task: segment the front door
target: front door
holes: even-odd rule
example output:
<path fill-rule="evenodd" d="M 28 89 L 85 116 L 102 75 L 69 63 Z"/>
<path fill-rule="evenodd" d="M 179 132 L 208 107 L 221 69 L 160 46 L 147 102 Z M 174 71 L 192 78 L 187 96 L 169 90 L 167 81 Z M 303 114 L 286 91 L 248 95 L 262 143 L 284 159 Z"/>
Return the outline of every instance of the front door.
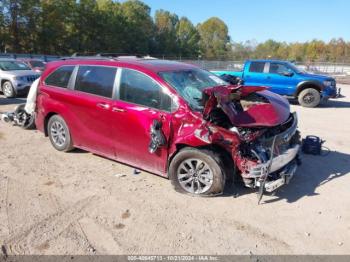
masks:
<path fill-rule="evenodd" d="M 281 95 L 292 95 L 295 91 L 295 86 L 297 85 L 298 81 L 296 78 L 297 76 L 289 67 L 282 63 L 276 62 L 270 62 L 269 65 L 268 69 L 268 73 L 266 75 L 266 82 L 269 87 L 271 87 L 270 91 L 274 92 Z"/>
<path fill-rule="evenodd" d="M 168 153 L 168 143 L 171 131 L 171 124 L 172 116 L 170 112 L 171 104 L 171 100 L 169 96 L 164 93 L 164 88 L 149 76 L 139 71 L 123 68 L 121 72 L 119 87 L 117 94 L 118 99 L 114 103 L 112 107 L 113 117 L 113 133 L 115 140 L 114 144 L 116 158 L 120 161 L 156 173 L 163 173 L 166 169 Z M 154 123 L 154 121 L 158 121 L 161 126 L 160 130 L 165 139 L 165 143 L 152 153 L 149 148 L 151 140 L 151 127 Z"/>

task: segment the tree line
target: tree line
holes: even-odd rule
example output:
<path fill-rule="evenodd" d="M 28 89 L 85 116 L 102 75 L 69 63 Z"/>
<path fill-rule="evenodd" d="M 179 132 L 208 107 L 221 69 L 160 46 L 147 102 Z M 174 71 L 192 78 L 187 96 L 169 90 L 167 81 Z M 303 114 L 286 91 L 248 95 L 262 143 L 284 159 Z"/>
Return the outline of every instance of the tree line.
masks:
<path fill-rule="evenodd" d="M 342 39 L 335 39 L 327 43 L 316 40 L 305 43 L 292 43 L 278 42 L 271 40 L 259 44 L 254 41 L 248 41 L 244 43 L 233 43 L 228 33 L 228 27 L 222 20 L 216 17 L 212 17 L 202 23 L 195 25 L 186 17 L 179 17 L 175 14 L 164 10 L 157 10 L 153 18 L 151 14 L 151 8 L 140 0 L 130 0 L 122 2 L 108 0 L 0 0 L 0 52 L 63 55 L 68 55 L 74 53 L 114 53 L 139 54 L 177 58 L 236 60 L 243 60 L 247 58 L 276 58 L 303 61 L 339 61 L 350 62 L 350 42 L 346 42 Z"/>

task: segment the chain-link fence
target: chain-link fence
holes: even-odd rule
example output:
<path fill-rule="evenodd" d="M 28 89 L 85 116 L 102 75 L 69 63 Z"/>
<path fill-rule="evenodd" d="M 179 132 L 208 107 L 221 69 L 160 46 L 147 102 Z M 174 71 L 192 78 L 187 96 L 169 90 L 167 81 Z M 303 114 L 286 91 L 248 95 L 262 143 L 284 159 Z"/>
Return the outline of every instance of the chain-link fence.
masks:
<path fill-rule="evenodd" d="M 306 63 L 296 62 L 295 64 L 300 68 L 308 72 L 335 75 L 339 75 L 350 76 L 350 64 L 342 63 L 322 62 L 318 62 Z M 180 60 L 184 62 L 197 65 L 205 69 L 210 70 L 227 70 L 238 71 L 242 70 L 245 61 L 222 61 L 200 60 Z"/>
<path fill-rule="evenodd" d="M 314 73 L 327 74 L 339 76 L 350 76 L 350 64 L 348 63 L 319 62 L 294 62 L 297 66 L 306 71 Z M 173 57 L 160 56 L 157 58 L 164 59 L 175 60 L 183 62 L 200 66 L 202 68 L 209 70 L 226 70 L 239 71 L 243 69 L 244 61 L 215 60 L 193 59 L 189 58 Z M 56 60 L 60 59 L 60 56 L 51 55 L 29 54 L 8 54 L 0 53 L 0 58 L 10 57 L 13 58 L 29 58 L 40 59 L 48 62 L 49 61 Z"/>

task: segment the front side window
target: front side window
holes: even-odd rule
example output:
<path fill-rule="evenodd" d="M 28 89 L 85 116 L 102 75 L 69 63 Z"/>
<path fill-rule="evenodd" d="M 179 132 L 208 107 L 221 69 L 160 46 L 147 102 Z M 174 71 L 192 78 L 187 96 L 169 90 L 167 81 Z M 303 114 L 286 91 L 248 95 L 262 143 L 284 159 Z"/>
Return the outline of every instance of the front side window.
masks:
<path fill-rule="evenodd" d="M 184 98 L 188 103 L 191 108 L 195 110 L 202 110 L 204 106 L 202 98 L 203 96 L 203 91 L 205 88 L 217 86 L 222 85 L 228 85 L 228 83 L 224 81 L 215 75 L 207 71 L 200 69 L 194 68 L 196 69 L 188 69 L 176 71 L 172 71 L 160 72 L 159 75 L 171 86 L 178 92 L 180 96 Z"/>
<path fill-rule="evenodd" d="M 291 69 L 284 65 L 279 63 L 270 63 L 269 73 L 274 74 L 282 74 L 286 72 L 292 72 Z"/>
<path fill-rule="evenodd" d="M 168 95 L 164 94 L 160 85 L 156 81 L 142 73 L 134 70 L 127 69 L 123 69 L 120 82 L 120 92 L 119 96 L 120 100 L 152 108 L 159 109 L 167 111 L 171 111 L 171 99 Z"/>
<path fill-rule="evenodd" d="M 265 62 L 251 62 L 249 69 L 249 72 L 262 73 L 264 72 Z"/>
<path fill-rule="evenodd" d="M 117 68 L 100 66 L 80 66 L 77 74 L 75 86 L 75 90 L 81 91 L 83 92 L 101 96 L 109 98 L 112 98 L 113 90 L 116 74 Z"/>
<path fill-rule="evenodd" d="M 0 61 L 0 69 L 4 71 L 9 71 L 26 70 L 31 70 L 31 68 L 29 67 L 24 63 L 16 61 Z"/>
<path fill-rule="evenodd" d="M 62 66 L 52 73 L 46 78 L 45 83 L 47 85 L 65 88 L 67 88 L 72 73 L 74 69 L 74 66 Z"/>

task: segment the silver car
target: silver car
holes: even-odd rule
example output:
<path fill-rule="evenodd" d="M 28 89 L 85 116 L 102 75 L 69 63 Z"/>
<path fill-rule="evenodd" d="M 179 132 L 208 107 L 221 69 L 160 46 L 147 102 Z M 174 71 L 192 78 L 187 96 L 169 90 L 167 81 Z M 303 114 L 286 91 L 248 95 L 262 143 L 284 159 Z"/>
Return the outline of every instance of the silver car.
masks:
<path fill-rule="evenodd" d="M 6 97 L 11 98 L 23 93 L 27 93 L 33 81 L 40 77 L 40 73 L 35 72 L 28 66 L 24 63 L 13 59 L 0 59 L 0 89 Z"/>

